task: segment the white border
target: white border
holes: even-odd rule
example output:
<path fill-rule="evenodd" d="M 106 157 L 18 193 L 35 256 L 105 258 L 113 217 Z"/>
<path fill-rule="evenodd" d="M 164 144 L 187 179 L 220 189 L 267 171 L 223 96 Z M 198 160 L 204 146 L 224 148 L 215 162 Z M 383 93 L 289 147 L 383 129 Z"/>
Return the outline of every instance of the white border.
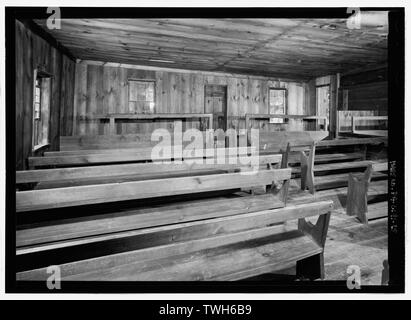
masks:
<path fill-rule="evenodd" d="M 377 300 L 388 299 L 409 299 L 411 286 L 410 275 L 406 268 L 406 294 L 278 294 L 242 294 L 238 293 L 216 294 L 117 294 L 4 294 L 5 230 L 4 218 L 5 202 L 1 200 L 0 205 L 1 214 L 0 231 L 1 242 L 0 251 L 0 299 L 51 299 L 55 300 L 70 299 L 112 299 L 171 300 L 190 299 L 194 300 L 227 299 L 271 300 L 296 299 L 312 300 L 317 299 L 327 300 L 342 299 L 373 299 Z M 210 0 L 206 1 L 184 0 L 171 1 L 161 0 L 142 1 L 130 0 L 118 0 L 114 3 L 119 7 L 252 7 L 405 7 L 406 53 L 405 62 L 406 70 L 405 87 L 407 88 L 409 72 L 407 61 L 410 61 L 409 52 L 409 45 L 407 37 L 407 30 L 410 30 L 410 22 L 408 18 L 409 8 L 405 1 L 392 0 L 388 1 L 324 1 L 307 2 L 290 0 L 286 1 L 258 0 Z M 1 58 L 0 67 L 1 76 L 0 85 L 0 152 L 2 156 L 0 160 L 0 196 L 5 200 L 5 107 L 5 46 L 5 22 L 5 6 L 85 6 L 84 0 L 65 1 L 59 0 L 50 1 L 28 0 L 15 1 L 5 0 L 0 10 L 0 54 Z M 406 155 L 405 162 L 406 184 L 405 188 L 406 210 L 406 267 L 409 265 L 410 247 L 410 236 L 407 231 L 409 222 L 407 214 L 410 201 L 408 186 L 408 179 L 410 172 L 410 168 L 407 164 L 409 157 L 408 143 L 409 131 L 405 125 L 406 143 L 405 151 Z M 104 6 L 109 7 L 114 4 L 107 0 L 88 0 L 86 6 Z M 405 124 L 410 123 L 410 113 L 406 107 L 405 112 Z M 410 100 L 410 92 L 408 89 L 405 93 L 405 106 Z"/>

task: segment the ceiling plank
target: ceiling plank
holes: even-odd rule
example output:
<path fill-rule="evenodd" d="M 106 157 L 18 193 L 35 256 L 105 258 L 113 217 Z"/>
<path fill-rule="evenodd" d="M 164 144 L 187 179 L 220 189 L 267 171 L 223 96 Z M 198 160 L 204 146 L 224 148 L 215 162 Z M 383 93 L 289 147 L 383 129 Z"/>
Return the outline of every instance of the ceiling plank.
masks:
<path fill-rule="evenodd" d="M 387 31 L 376 28 L 352 29 L 347 28 L 345 19 L 62 19 L 61 29 L 48 30 L 44 19 L 34 21 L 77 57 L 83 60 L 101 60 L 101 61 L 206 71 L 254 74 L 271 77 L 279 76 L 288 78 L 303 79 L 340 72 L 342 73 L 365 66 L 383 64 L 387 62 Z"/>

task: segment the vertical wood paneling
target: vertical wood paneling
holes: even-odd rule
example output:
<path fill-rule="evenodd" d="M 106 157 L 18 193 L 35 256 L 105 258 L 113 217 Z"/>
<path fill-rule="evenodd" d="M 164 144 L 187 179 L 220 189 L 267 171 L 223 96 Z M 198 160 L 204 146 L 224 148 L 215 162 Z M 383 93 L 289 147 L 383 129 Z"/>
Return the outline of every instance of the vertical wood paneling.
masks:
<path fill-rule="evenodd" d="M 16 56 L 15 54 L 16 72 L 16 105 L 15 109 L 16 119 L 15 133 L 16 153 L 16 163 L 15 165 L 16 169 L 20 169 L 24 167 L 24 154 L 23 150 L 24 140 L 24 130 L 23 126 L 24 108 L 24 96 L 23 91 L 24 87 L 23 83 L 24 75 L 24 70 L 23 66 L 24 62 L 24 50 L 23 27 L 20 23 L 16 23 L 16 29 L 15 36 L 16 34 L 15 48 Z"/>
<path fill-rule="evenodd" d="M 85 120 L 87 100 L 87 71 L 88 67 L 84 64 L 76 64 L 76 81 L 75 85 L 74 106 L 74 113 L 76 114 L 75 121 L 77 130 L 74 131 L 76 135 L 86 135 L 86 124 Z"/>
<path fill-rule="evenodd" d="M 86 131 L 88 135 L 94 135 L 98 133 L 98 125 L 95 119 L 95 115 L 97 114 L 97 76 L 98 66 L 88 66 L 87 75 L 87 94 L 88 98 L 86 104 L 86 119 L 87 117 L 86 126 L 87 127 Z"/>
<path fill-rule="evenodd" d="M 96 103 L 96 112 L 97 114 L 104 113 L 104 99 L 105 93 L 103 83 L 103 76 L 104 72 L 103 67 L 99 66 L 96 71 L 96 95 L 95 99 Z M 97 123 L 97 130 L 98 134 L 108 134 L 108 124 L 107 126 L 103 124 L 103 125 Z"/>
<path fill-rule="evenodd" d="M 52 85 L 52 103 L 50 109 L 49 137 L 51 145 L 52 150 L 58 150 L 59 146 L 60 124 L 61 97 L 61 93 L 62 65 L 62 56 L 56 49 L 52 48 L 52 60 L 51 67 L 52 65 L 51 73 L 53 74 Z"/>
<path fill-rule="evenodd" d="M 22 119 L 23 123 L 23 166 L 25 166 L 27 157 L 31 154 L 32 150 L 32 120 L 33 98 L 33 75 L 34 71 L 32 57 L 32 52 L 33 44 L 31 35 L 30 31 L 23 27 L 23 44 L 22 49 L 23 59 L 23 63 L 21 67 L 23 68 L 23 85 L 21 94 L 25 95 L 24 96 L 23 101 L 23 115 Z"/>
<path fill-rule="evenodd" d="M 329 122 L 330 130 L 329 128 L 330 134 L 330 136 L 334 138 L 336 137 L 337 119 L 337 97 L 338 93 L 337 82 L 337 76 L 335 75 L 331 75 L 330 78 L 330 113 Z"/>
<path fill-rule="evenodd" d="M 50 144 L 50 150 L 58 150 L 59 146 L 59 136 L 61 132 L 65 134 L 73 134 L 73 116 L 74 74 L 75 63 L 52 46 L 45 40 L 33 32 L 20 21 L 15 21 L 16 50 L 15 54 L 16 86 L 16 169 L 27 169 L 26 159 L 33 153 L 32 150 L 33 135 L 32 131 L 33 119 L 33 94 L 35 77 L 34 70 L 38 69 L 50 74 L 50 94 L 49 109 L 48 132 L 43 130 L 43 135 L 48 135 L 47 139 Z M 47 121 L 47 117 L 45 115 L 42 120 Z"/>
<path fill-rule="evenodd" d="M 129 79 L 144 80 L 155 80 L 155 113 L 206 113 L 205 85 L 222 85 L 227 86 L 227 102 L 228 128 L 245 128 L 245 113 L 268 113 L 268 91 L 270 87 L 289 88 L 289 114 L 316 114 L 306 109 L 313 107 L 306 101 L 308 96 L 305 91 L 308 85 L 300 83 L 290 83 L 267 79 L 250 77 L 238 77 L 226 75 L 207 75 L 200 72 L 192 73 L 181 73 L 158 70 L 158 71 L 118 67 L 98 66 L 99 73 L 97 81 L 102 81 L 102 85 L 97 82 L 96 92 L 92 98 L 90 93 L 95 90 L 94 85 L 88 84 L 86 79 L 90 79 L 89 71 L 94 69 L 89 65 L 86 69 L 87 75 L 84 79 L 84 69 L 77 67 L 76 72 L 76 87 L 75 112 L 79 113 L 85 102 L 78 98 L 85 95 L 89 104 L 96 103 L 101 106 L 96 109 L 98 113 L 129 113 L 140 112 L 134 102 L 129 102 L 129 88 L 127 84 Z M 145 122 L 123 124 L 118 129 L 118 133 L 150 133 L 156 128 L 164 128 L 173 129 L 173 123 L 169 121 L 157 121 L 153 123 Z M 188 121 L 183 127 L 192 128 L 200 128 L 199 121 Z M 269 130 L 274 130 L 272 126 L 257 120 L 254 124 Z M 107 131 L 98 130 L 100 134 L 107 134 Z M 77 91 L 86 90 L 81 93 Z"/>

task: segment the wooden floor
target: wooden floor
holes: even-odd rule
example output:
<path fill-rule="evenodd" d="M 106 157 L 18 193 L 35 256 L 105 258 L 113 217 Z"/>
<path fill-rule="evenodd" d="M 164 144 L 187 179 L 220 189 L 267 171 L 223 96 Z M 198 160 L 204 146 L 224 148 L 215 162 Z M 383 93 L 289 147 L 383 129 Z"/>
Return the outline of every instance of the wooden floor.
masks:
<path fill-rule="evenodd" d="M 356 218 L 347 216 L 341 209 L 333 212 L 327 237 L 324 260 L 325 264 L 325 280 L 347 280 L 347 269 L 349 265 L 356 265 L 360 267 L 361 273 L 361 285 L 380 285 L 384 259 L 388 259 L 388 233 L 387 218 L 378 219 L 370 221 L 368 225 L 364 225 L 358 222 Z"/>
<path fill-rule="evenodd" d="M 383 261 L 388 258 L 388 223 L 387 218 L 382 218 L 369 221 L 368 225 L 362 224 L 354 217 L 347 216 L 345 212 L 345 200 L 341 201 L 339 197 L 335 196 L 329 197 L 332 192 L 328 191 L 318 191 L 314 197 L 323 198 L 324 195 L 334 201 L 336 209 L 332 213 L 327 236 L 324 259 L 325 267 L 325 280 L 339 280 L 346 281 L 348 275 L 347 268 L 351 265 L 359 266 L 361 271 L 361 285 L 380 285 L 383 267 Z M 290 191 L 291 199 L 290 203 L 302 201 L 300 196 L 294 200 L 292 195 L 299 193 L 297 182 L 296 180 L 292 180 Z M 378 210 L 385 209 L 380 203 L 369 205 L 369 213 Z M 295 275 L 295 267 L 278 272 L 283 275 Z M 378 181 L 371 183 L 370 188 L 372 190 L 378 189 L 382 182 Z M 290 221 L 286 227 L 295 228 L 296 221 Z M 271 279 L 270 275 L 264 275 L 262 278 L 269 281 Z M 272 279 L 278 281 L 278 274 Z M 315 219 L 310 222 L 315 223 Z"/>

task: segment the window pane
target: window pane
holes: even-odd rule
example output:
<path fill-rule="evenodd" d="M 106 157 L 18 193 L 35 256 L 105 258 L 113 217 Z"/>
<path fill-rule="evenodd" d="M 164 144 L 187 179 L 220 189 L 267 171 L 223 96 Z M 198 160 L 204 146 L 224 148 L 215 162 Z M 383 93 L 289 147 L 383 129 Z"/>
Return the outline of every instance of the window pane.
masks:
<path fill-rule="evenodd" d="M 40 118 L 40 103 L 37 103 L 36 101 L 35 105 L 34 116 L 35 120 L 41 119 Z"/>
<path fill-rule="evenodd" d="M 269 98 L 269 114 L 279 114 L 284 115 L 286 112 L 285 106 L 286 102 L 286 91 L 281 89 L 270 89 Z M 277 118 L 271 118 L 269 123 L 283 123 L 285 119 Z"/>
<path fill-rule="evenodd" d="M 133 106 L 133 108 L 129 108 L 129 112 L 142 113 L 154 113 L 155 103 L 154 104 L 155 81 L 149 81 L 129 80 L 129 106 Z"/>
<path fill-rule="evenodd" d="M 43 144 L 48 143 L 48 134 L 50 98 L 51 81 L 51 77 L 38 77 L 35 79 L 35 83 L 33 95 L 33 109 L 32 116 L 34 121 L 32 130 L 33 138 L 33 147 Z"/>
<path fill-rule="evenodd" d="M 272 114 L 285 114 L 285 90 L 282 90 L 270 89 L 270 108 L 269 113 Z"/>
<path fill-rule="evenodd" d="M 134 81 L 129 81 L 129 101 L 137 101 L 137 91 L 136 82 Z"/>
<path fill-rule="evenodd" d="M 150 82 L 152 83 L 148 83 L 147 91 L 147 95 L 146 97 L 147 101 L 152 102 L 154 102 L 154 83 Z"/>
<path fill-rule="evenodd" d="M 41 88 L 37 87 L 35 89 L 35 102 L 40 103 L 40 89 Z"/>

